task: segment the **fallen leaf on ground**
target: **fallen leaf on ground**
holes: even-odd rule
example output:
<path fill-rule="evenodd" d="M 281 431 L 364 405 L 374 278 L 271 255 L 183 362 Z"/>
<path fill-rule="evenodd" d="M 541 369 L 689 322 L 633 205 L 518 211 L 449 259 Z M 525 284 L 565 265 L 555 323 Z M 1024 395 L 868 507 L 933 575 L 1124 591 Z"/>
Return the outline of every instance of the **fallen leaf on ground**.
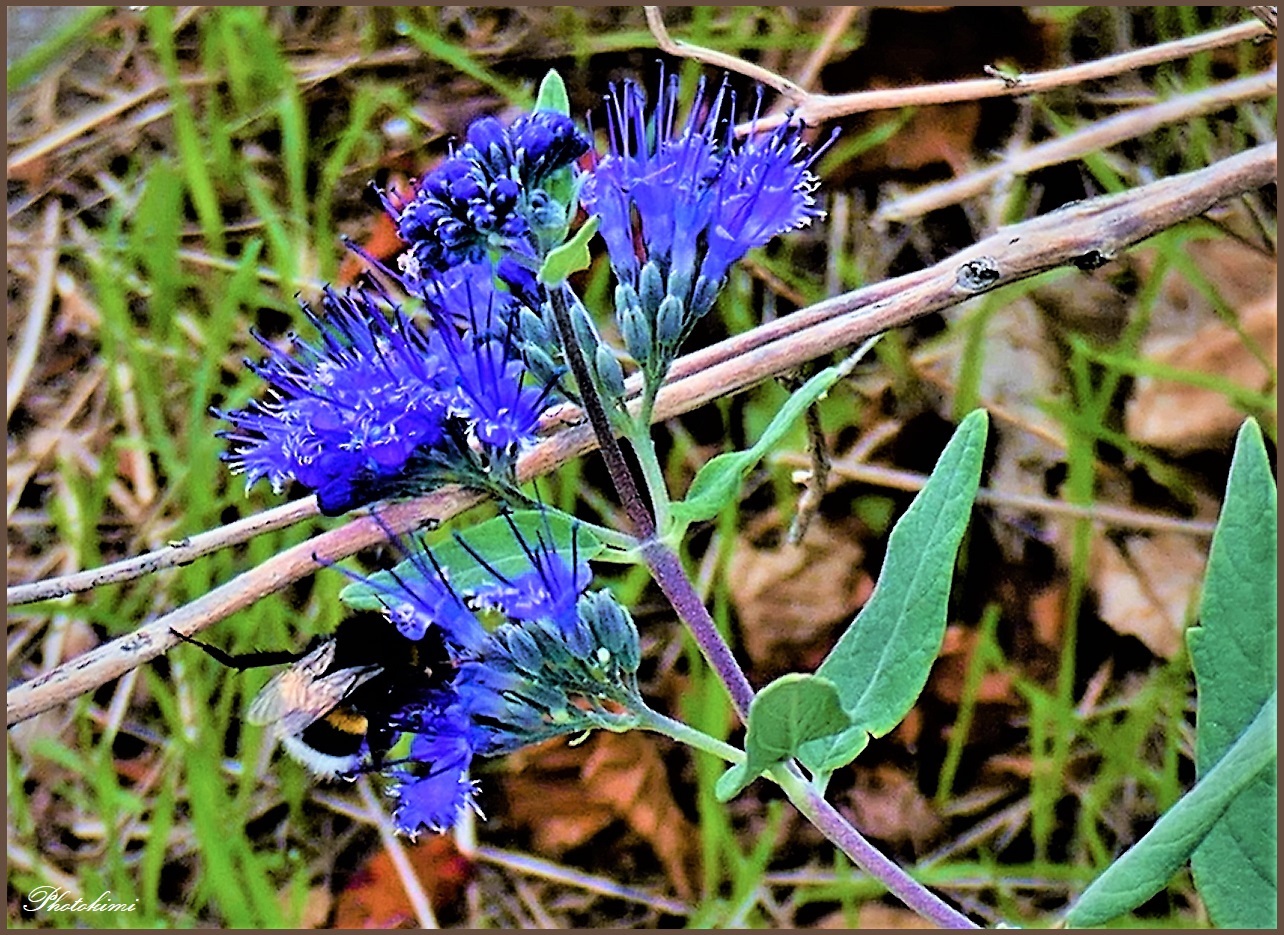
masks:
<path fill-rule="evenodd" d="M 1138 638 L 1157 656 L 1172 660 L 1181 651 L 1184 630 L 1197 598 L 1207 559 L 1207 548 L 1188 536 L 1171 533 L 1161 533 L 1151 536 L 1130 536 L 1123 540 L 1126 556 L 1112 543 L 1103 544 L 1094 567 L 1093 583 L 1099 595 L 1099 616 L 1118 632 Z"/>
<path fill-rule="evenodd" d="M 903 770 L 887 764 L 881 764 L 871 769 L 857 770 L 855 784 L 847 804 L 851 811 L 854 824 L 862 833 L 888 843 L 910 842 L 919 853 L 925 844 L 941 830 L 941 821 L 930 802 L 918 789 L 912 777 Z"/>
<path fill-rule="evenodd" d="M 638 731 L 624 734 L 600 734 L 584 766 L 583 781 L 593 801 L 607 804 L 626 821 L 631 829 L 651 844 L 676 892 L 684 899 L 694 895 L 693 873 L 697 868 L 698 834 L 679 808 L 673 797 L 667 772 L 654 739 Z"/>
<path fill-rule="evenodd" d="M 336 898 L 334 924 L 337 929 L 401 927 L 416 919 L 400 876 L 386 850 L 380 849 L 362 866 Z M 426 892 L 434 911 L 439 912 L 456 901 L 473 872 L 472 863 L 459 852 L 451 835 L 427 835 L 416 844 L 406 846 L 410 862 Z"/>
<path fill-rule="evenodd" d="M 1268 392 L 1273 384 L 1272 376 L 1232 326 L 1219 319 L 1209 300 L 1183 275 L 1174 269 L 1166 275 L 1161 298 L 1138 350 L 1141 358 L 1184 370 L 1217 375 L 1250 391 Z M 1173 380 L 1140 375 L 1126 407 L 1124 425 L 1130 438 L 1178 453 L 1207 449 L 1229 441 L 1245 417 L 1221 392 Z M 1240 327 L 1276 367 L 1277 361 L 1277 276 L 1275 262 L 1244 245 L 1227 239 L 1189 243 L 1189 254 L 1237 316 Z"/>
<path fill-rule="evenodd" d="M 728 578 L 733 603 L 739 617 L 745 649 L 756 666 L 774 670 L 788 663 L 791 651 L 814 644 L 837 621 L 850 617 L 860 605 L 863 551 L 848 528 L 816 518 L 800 544 L 761 549 L 742 538 L 737 547 L 735 563 Z"/>

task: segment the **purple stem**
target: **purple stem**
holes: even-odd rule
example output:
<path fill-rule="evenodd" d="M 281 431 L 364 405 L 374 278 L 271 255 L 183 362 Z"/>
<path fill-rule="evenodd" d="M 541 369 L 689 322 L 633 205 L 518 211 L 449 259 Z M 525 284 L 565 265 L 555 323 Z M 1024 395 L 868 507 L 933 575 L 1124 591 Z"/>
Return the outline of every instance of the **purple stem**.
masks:
<path fill-rule="evenodd" d="M 629 467 L 594 383 L 582 350 L 576 341 L 563 288 L 549 289 L 551 304 L 566 360 L 576 381 L 583 407 L 596 436 L 610 476 L 641 545 L 642 554 L 656 581 L 695 640 L 702 653 L 726 686 L 739 717 L 745 722 L 755 693 L 686 574 L 676 554 L 656 536 L 655 522 L 648 506 L 642 499 L 639 486 Z"/>
<path fill-rule="evenodd" d="M 912 878 L 906 871 L 872 845 L 834 808 L 812 784 L 807 782 L 795 766 L 785 767 L 800 788 L 791 790 L 790 798 L 803 814 L 834 844 L 864 870 L 881 882 L 910 909 L 942 928 L 953 929 L 974 929 L 980 927 Z"/>

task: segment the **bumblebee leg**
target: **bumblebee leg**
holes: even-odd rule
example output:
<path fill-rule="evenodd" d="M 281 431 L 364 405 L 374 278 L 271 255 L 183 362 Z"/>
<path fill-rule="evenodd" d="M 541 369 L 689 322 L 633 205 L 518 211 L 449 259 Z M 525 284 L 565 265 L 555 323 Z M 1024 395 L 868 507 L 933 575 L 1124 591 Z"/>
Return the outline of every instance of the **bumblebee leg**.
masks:
<path fill-rule="evenodd" d="M 296 662 L 305 656 L 306 652 L 298 652 L 290 650 L 268 651 L 259 651 L 237 655 L 232 655 L 219 648 L 193 638 L 171 628 L 170 632 L 179 639 L 200 648 L 217 661 L 226 666 L 240 670 Z"/>

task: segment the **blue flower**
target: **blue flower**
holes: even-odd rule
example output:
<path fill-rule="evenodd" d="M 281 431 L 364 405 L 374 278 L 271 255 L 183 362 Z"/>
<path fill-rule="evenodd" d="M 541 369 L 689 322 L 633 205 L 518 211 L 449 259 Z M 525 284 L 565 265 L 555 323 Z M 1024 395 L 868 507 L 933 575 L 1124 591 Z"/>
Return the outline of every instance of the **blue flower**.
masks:
<path fill-rule="evenodd" d="M 448 661 L 446 672 L 434 671 L 432 681 L 406 691 L 397 708 L 369 729 L 409 736 L 408 757 L 384 763 L 381 769 L 397 802 L 393 815 L 398 829 L 408 834 L 451 828 L 463 809 L 474 806 L 476 786 L 469 775 L 474 757 L 500 755 L 543 740 L 603 727 L 617 730 L 629 725 L 639 701 L 636 677 L 640 656 L 637 630 L 627 612 L 606 592 L 587 593 L 592 573 L 573 545 L 568 561 L 541 535 L 531 544 L 510 520 L 509 527 L 530 567 L 517 574 L 503 575 L 462 539 L 456 539 L 478 564 L 453 569 L 455 577 L 467 577 L 467 585 L 458 588 L 421 537 L 389 537 L 402 559 L 395 569 L 366 577 L 345 572 L 368 587 L 402 635 L 417 642 L 431 635 L 428 628 L 437 627 Z M 488 633 L 474 614 L 481 611 L 502 613 L 504 621 Z"/>
<path fill-rule="evenodd" d="M 401 833 L 416 834 L 422 829 L 440 833 L 452 828 L 463 810 L 474 805 L 476 784 L 468 775 L 481 735 L 455 691 L 440 691 L 412 711 L 405 712 L 412 735 L 409 759 L 414 768 L 401 767 L 389 769 L 386 774 L 393 780 L 389 793 L 398 801 L 393 813 L 394 824 Z"/>
<path fill-rule="evenodd" d="M 426 276 L 465 263 L 510 254 L 528 258 L 533 267 L 550 244 L 544 242 L 544 235 L 565 225 L 565 212 L 543 187 L 555 172 L 566 167 L 588 149 L 588 141 L 567 116 L 541 111 L 520 117 L 507 129 L 493 117 L 482 117 L 470 125 L 463 145 L 421 179 L 408 200 L 380 193 L 386 208 L 397 225 L 399 234 L 409 247 L 415 273 Z"/>
<path fill-rule="evenodd" d="M 453 378 L 455 389 L 449 411 L 466 422 L 477 441 L 493 454 L 510 455 L 534 440 L 540 414 L 554 385 L 530 386 L 514 327 L 517 317 L 517 303 L 510 295 L 463 282 L 451 287 L 427 286 L 425 293 L 437 334 L 445 351 L 444 360 Z"/>
<path fill-rule="evenodd" d="M 416 455 L 443 440 L 455 383 L 441 342 L 423 333 L 397 308 L 390 318 L 368 293 L 350 291 L 342 295 L 327 288 L 323 296 L 324 320 L 305 305 L 303 312 L 322 335 L 318 344 L 296 339 L 293 357 L 255 334 L 270 355 L 260 364 L 246 364 L 269 385 L 269 399 L 232 412 L 213 411 L 236 428 L 219 433 L 233 444 L 224 457 L 235 473 L 245 473 L 248 486 L 265 477 L 279 494 L 290 479 L 316 491 L 322 513 L 333 516 L 396 492 Z"/>
<path fill-rule="evenodd" d="M 489 571 L 492 580 L 483 586 L 470 589 L 470 597 L 482 606 L 498 609 L 505 617 L 518 622 L 550 621 L 569 633 L 573 628 L 576 604 L 591 584 L 592 572 L 588 564 L 578 558 L 578 541 L 573 539 L 571 559 L 569 563 L 541 536 L 534 545 L 528 543 L 510 519 L 509 527 L 516 542 L 529 561 L 530 569 L 510 577 L 501 574 L 468 546 L 465 540 L 460 540 L 480 564 Z"/>
<path fill-rule="evenodd" d="M 601 215 L 601 231 L 618 278 L 636 288 L 643 263 L 655 261 L 668 282 L 669 293 L 692 306 L 693 315 L 707 311 L 730 266 L 750 250 L 823 214 L 811 195 L 818 182 L 810 170 L 815 159 L 802 140 L 802 125 L 790 120 L 768 134 L 752 132 L 743 141 L 735 141 L 731 121 L 736 99 L 724 83 L 708 103 L 703 80 L 684 124 L 677 126 L 678 80 L 675 74 L 665 84 L 654 112 L 648 116 L 644 91 L 632 81 L 614 89 L 607 106 L 609 148 L 581 189 L 581 200 L 587 211 Z"/>

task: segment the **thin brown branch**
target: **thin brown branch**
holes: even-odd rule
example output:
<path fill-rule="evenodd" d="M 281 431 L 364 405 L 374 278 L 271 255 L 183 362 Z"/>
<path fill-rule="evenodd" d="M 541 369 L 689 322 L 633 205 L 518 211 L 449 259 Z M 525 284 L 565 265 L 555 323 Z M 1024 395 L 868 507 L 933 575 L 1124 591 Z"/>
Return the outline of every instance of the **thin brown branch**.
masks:
<path fill-rule="evenodd" d="M 1102 504 L 1085 506 L 1048 498 L 980 488 L 976 497 L 976 502 L 1003 508 L 1092 520 L 1109 527 L 1157 532 L 1174 532 L 1206 538 L 1213 534 L 1215 523 L 1211 521 L 1184 519 L 1138 510 Z M 920 491 L 928 479 L 925 474 L 866 464 L 845 459 L 830 464 L 832 474 L 847 480 L 890 489 L 912 492 Z M 800 468 L 799 475 L 810 475 L 810 461 L 808 455 L 789 453 L 775 459 L 781 464 Z M 828 487 L 836 486 L 832 480 Z"/>
<path fill-rule="evenodd" d="M 1063 265 L 1090 265 L 1211 208 L 1216 202 L 1275 182 L 1276 152 L 1273 144 L 1261 146 L 1198 171 L 1154 182 L 1127 192 L 1081 202 L 1021 224 L 1003 228 L 964 251 L 921 271 L 838 296 L 681 359 L 655 401 L 654 419 L 665 420 L 789 370 L 876 333 L 954 305 L 976 295 Z M 416 528 L 432 518 L 443 522 L 481 501 L 481 496 L 450 486 L 423 498 L 381 507 L 380 522 L 366 515 L 285 551 L 184 606 L 143 625 L 133 633 L 74 658 L 8 692 L 7 720 L 10 725 L 77 697 L 166 651 L 176 642 L 169 628 L 192 634 L 331 562 L 337 561 L 386 538 L 385 525 L 395 532 Z M 593 448 L 592 431 L 578 424 L 557 432 L 522 458 L 518 475 L 524 479 L 539 476 Z"/>
<path fill-rule="evenodd" d="M 133 580 L 162 569 L 189 564 L 196 559 L 224 548 L 244 542 L 260 534 L 284 528 L 319 515 L 315 497 L 311 496 L 263 511 L 210 531 L 190 536 L 154 551 L 99 567 L 31 583 L 12 586 L 7 589 L 7 605 L 12 606 L 61 597 L 90 590 L 96 587 Z"/>
<path fill-rule="evenodd" d="M 661 8 L 654 6 L 644 7 L 649 29 L 661 50 L 673 55 L 690 59 L 743 74 L 760 83 L 773 88 L 791 102 L 800 102 L 809 98 L 808 92 L 793 82 L 767 69 L 726 53 L 673 39 L 664 24 Z"/>
<path fill-rule="evenodd" d="M 1160 103 L 1124 112 L 1094 123 L 1076 132 L 1027 149 L 994 165 L 885 204 L 874 215 L 874 222 L 904 221 L 981 194 L 1005 177 L 1026 175 L 1037 170 L 1076 159 L 1148 133 L 1163 125 L 1175 123 L 1220 110 L 1240 102 L 1274 96 L 1277 87 L 1276 70 L 1273 65 L 1267 72 L 1231 81 Z"/>
<path fill-rule="evenodd" d="M 809 94 L 793 112 L 793 118 L 812 125 L 863 112 L 1031 94 L 1133 71 L 1140 68 L 1190 56 L 1197 53 L 1267 36 L 1271 30 L 1262 22 L 1256 19 L 1214 31 L 1063 68 L 1033 74 L 969 80 L 903 88 L 871 90 L 839 95 Z M 737 128 L 737 134 L 770 130 L 788 118 L 785 114 L 761 117 L 756 123 L 746 123 Z"/>

